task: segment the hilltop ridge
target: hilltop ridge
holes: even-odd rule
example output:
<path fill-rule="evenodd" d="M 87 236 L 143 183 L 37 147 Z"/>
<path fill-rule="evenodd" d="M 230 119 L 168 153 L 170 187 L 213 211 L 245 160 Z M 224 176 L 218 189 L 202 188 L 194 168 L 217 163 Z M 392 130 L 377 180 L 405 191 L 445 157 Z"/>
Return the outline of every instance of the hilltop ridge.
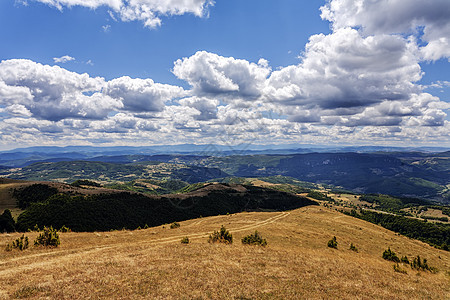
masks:
<path fill-rule="evenodd" d="M 18 297 L 45 298 L 126 298 L 141 299 L 156 298 L 177 299 L 184 298 L 247 299 L 260 298 L 309 299 L 332 298 L 337 299 L 360 298 L 383 299 L 409 299 L 414 298 L 443 299 L 450 297 L 450 253 L 433 248 L 424 243 L 401 236 L 370 223 L 318 206 L 309 206 L 286 212 L 248 212 L 182 221 L 178 229 L 170 229 L 168 224 L 143 230 L 84 233 L 61 233 L 61 246 L 56 249 L 33 248 L 23 251 L 4 252 L 0 258 L 0 280 L 6 284 L 1 289 L 3 298 Z M 405 255 L 411 259 L 418 255 L 428 260 L 428 264 L 438 269 L 437 273 L 413 270 L 404 264 L 400 266 L 407 274 L 394 272 L 393 263 L 382 259 L 381 253 L 389 247 L 399 255 Z M 233 235 L 233 245 L 207 244 L 207 237 L 213 231 L 218 229 L 223 224 Z M 240 238 L 257 230 L 269 241 L 266 247 L 241 245 Z M 4 244 L 20 235 L 15 233 L 10 235 L 0 234 L 0 243 Z M 326 246 L 328 239 L 337 236 L 338 250 Z M 189 237 L 190 243 L 186 245 L 179 243 L 182 237 Z M 350 243 L 355 244 L 360 252 L 348 250 Z M 32 239 L 37 233 L 27 233 Z"/>

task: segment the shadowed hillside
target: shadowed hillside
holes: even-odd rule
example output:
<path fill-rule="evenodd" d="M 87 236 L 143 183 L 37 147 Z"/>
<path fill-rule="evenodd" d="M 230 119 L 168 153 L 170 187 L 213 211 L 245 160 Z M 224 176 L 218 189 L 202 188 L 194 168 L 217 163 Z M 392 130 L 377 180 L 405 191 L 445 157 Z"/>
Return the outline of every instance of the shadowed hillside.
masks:
<path fill-rule="evenodd" d="M 156 226 L 161 224 L 190 219 L 202 216 L 209 216 L 255 210 L 282 210 L 298 208 L 308 205 L 316 205 L 314 201 L 288 193 L 252 186 L 220 184 L 208 184 L 190 193 L 159 196 L 125 193 L 116 193 L 87 196 L 71 196 L 63 194 L 57 194 L 43 201 L 32 203 L 17 219 L 17 229 L 23 231 L 36 226 L 52 226 L 59 229 L 64 225 L 76 231 L 94 231 L 126 228 L 133 229 L 146 226 Z"/>

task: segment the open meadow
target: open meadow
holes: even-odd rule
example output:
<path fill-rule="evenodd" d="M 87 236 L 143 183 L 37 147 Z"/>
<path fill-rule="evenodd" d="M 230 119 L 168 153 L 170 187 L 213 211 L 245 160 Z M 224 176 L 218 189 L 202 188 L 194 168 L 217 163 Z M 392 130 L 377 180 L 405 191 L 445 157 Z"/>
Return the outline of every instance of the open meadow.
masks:
<path fill-rule="evenodd" d="M 15 250 L 8 252 L 2 249 L 0 253 L 0 297 L 6 299 L 13 298 L 48 299 L 147 299 L 151 298 L 170 299 L 198 298 L 203 299 L 340 299 L 450 299 L 450 253 L 433 248 L 427 244 L 401 236 L 376 225 L 319 206 L 310 206 L 287 212 L 253 212 L 202 218 L 181 222 L 179 228 L 171 229 L 169 225 L 139 230 L 84 233 L 60 233 L 61 245 L 57 248 L 31 247 L 23 251 Z M 411 260 L 418 255 L 428 260 L 428 265 L 437 268 L 437 273 L 413 270 L 407 264 L 399 264 L 406 274 L 394 271 L 394 263 L 383 259 L 381 254 L 389 247 L 400 257 L 405 255 Z M 232 245 L 207 243 L 209 234 L 219 229 L 222 224 L 234 235 Z M 268 243 L 267 247 L 243 245 L 240 239 L 256 230 L 261 233 Z M 4 245 L 22 234 L 0 234 L 0 243 Z M 339 244 L 337 249 L 327 247 L 327 243 L 335 235 Z M 190 243 L 185 245 L 180 242 L 183 237 L 189 237 Z M 358 252 L 348 250 L 351 242 L 358 248 Z M 26 234 L 33 241 L 38 233 L 31 232 Z"/>

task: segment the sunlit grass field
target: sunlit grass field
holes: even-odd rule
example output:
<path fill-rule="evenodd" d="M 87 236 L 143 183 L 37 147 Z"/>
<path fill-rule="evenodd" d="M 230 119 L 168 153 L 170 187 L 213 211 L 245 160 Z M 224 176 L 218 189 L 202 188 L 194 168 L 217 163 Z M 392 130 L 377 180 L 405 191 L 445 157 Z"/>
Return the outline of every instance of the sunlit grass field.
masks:
<path fill-rule="evenodd" d="M 424 243 L 401 236 L 373 224 L 321 207 L 304 207 L 288 212 L 254 212 L 204 218 L 180 222 L 180 228 L 170 229 L 170 224 L 142 230 L 83 233 L 61 233 L 61 247 L 51 249 L 31 247 L 23 251 L 14 250 L 9 253 L 0 248 L 0 298 L 97 299 L 192 299 L 363 299 L 450 299 L 450 253 L 436 249 Z M 408 265 L 399 265 L 407 274 L 394 272 L 393 263 L 382 259 L 382 252 L 389 247 L 400 256 L 406 255 L 410 260 L 417 255 L 427 259 L 429 265 L 438 269 L 437 273 L 413 270 Z M 208 235 L 219 228 L 223 224 L 233 235 L 234 241 L 231 245 L 207 243 Z M 269 242 L 266 247 L 242 245 L 240 239 L 256 230 Z M 0 234 L 0 244 L 4 245 L 18 237 L 19 233 L 9 234 Z M 338 239 L 338 249 L 327 248 L 327 243 L 334 235 Z M 350 242 L 357 246 L 359 253 L 349 250 Z M 180 244 L 183 237 L 189 237 L 190 244 Z M 27 233 L 32 242 L 38 233 Z"/>

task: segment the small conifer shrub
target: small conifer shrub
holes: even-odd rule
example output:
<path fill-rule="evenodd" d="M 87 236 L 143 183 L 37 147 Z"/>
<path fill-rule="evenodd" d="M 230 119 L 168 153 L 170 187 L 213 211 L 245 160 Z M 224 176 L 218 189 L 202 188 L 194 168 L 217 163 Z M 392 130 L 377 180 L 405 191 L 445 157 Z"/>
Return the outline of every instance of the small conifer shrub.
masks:
<path fill-rule="evenodd" d="M 12 251 L 13 249 L 17 249 L 22 251 L 28 248 L 29 246 L 29 241 L 28 237 L 24 236 L 24 233 L 23 235 L 12 242 L 7 244 L 6 247 L 5 251 Z"/>
<path fill-rule="evenodd" d="M 337 249 L 338 243 L 336 237 L 334 236 L 330 241 L 329 239 L 327 246 L 328 244 L 328 247 L 332 248 Z"/>
<path fill-rule="evenodd" d="M 220 231 L 214 231 L 209 237 L 208 242 L 210 243 L 214 243 L 218 242 L 220 243 L 231 244 L 233 240 L 232 235 L 224 226 L 221 226 L 221 227 Z"/>
<path fill-rule="evenodd" d="M 266 246 L 267 244 L 267 243 L 266 239 L 262 238 L 262 236 L 256 230 L 254 234 L 252 234 L 248 235 L 242 238 L 242 242 L 243 244 L 254 245 Z"/>
<path fill-rule="evenodd" d="M 394 251 L 393 251 L 389 248 L 383 252 L 382 257 L 383 259 L 388 260 L 395 262 L 400 262 L 400 260 Z"/>
<path fill-rule="evenodd" d="M 45 227 L 45 225 L 43 230 L 36 239 L 34 243 L 35 247 L 40 245 L 48 247 L 58 247 L 60 244 L 60 240 L 58 232 L 51 226 L 49 227 Z"/>
<path fill-rule="evenodd" d="M 358 249 L 352 242 L 349 248 L 351 250 L 355 252 L 358 252 Z"/>
<path fill-rule="evenodd" d="M 413 260 L 410 264 L 411 268 L 414 269 L 418 270 L 429 271 L 433 273 L 436 273 L 438 270 L 435 268 L 428 265 L 427 259 L 420 259 L 422 258 L 418 255 L 417 257 L 413 259 Z"/>
<path fill-rule="evenodd" d="M 179 228 L 180 226 L 181 225 L 177 222 L 173 222 L 170 226 L 171 229 Z"/>
<path fill-rule="evenodd" d="M 67 232 L 71 232 L 71 229 L 67 227 L 64 225 L 60 228 L 59 232 L 63 232 L 63 233 Z"/>
<path fill-rule="evenodd" d="M 402 256 L 400 260 L 402 263 L 409 264 L 410 264 L 409 260 L 407 256 L 403 256 L 403 258 Z"/>
<path fill-rule="evenodd" d="M 181 239 L 181 243 L 184 244 L 189 244 L 190 242 L 188 237 L 185 237 Z"/>
<path fill-rule="evenodd" d="M 406 274 L 407 274 L 407 271 L 401 268 L 398 263 L 397 263 L 393 265 L 394 271 L 399 273 Z"/>

